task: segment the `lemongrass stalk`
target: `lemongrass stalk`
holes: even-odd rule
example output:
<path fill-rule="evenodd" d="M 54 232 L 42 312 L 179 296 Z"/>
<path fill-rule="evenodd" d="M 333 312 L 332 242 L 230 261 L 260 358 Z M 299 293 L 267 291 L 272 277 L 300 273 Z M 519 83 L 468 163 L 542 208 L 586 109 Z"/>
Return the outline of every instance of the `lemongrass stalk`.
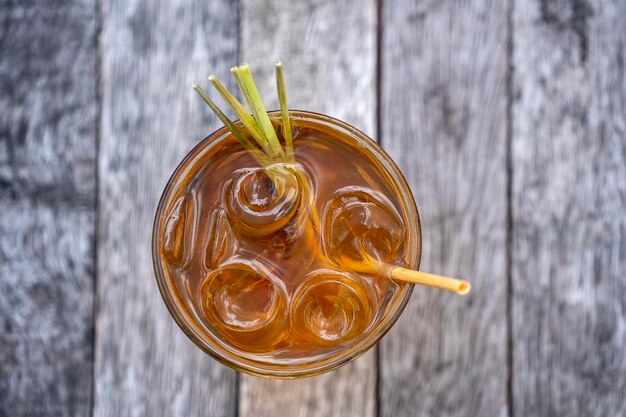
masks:
<path fill-rule="evenodd" d="M 248 66 L 244 65 L 237 67 L 233 67 L 231 70 L 242 92 L 261 131 L 268 140 L 273 152 L 282 159 L 284 160 L 285 154 L 279 141 L 273 126 L 270 120 L 259 93 L 254 82 Z"/>
<path fill-rule="evenodd" d="M 270 159 L 259 150 L 241 131 L 219 108 L 208 96 L 204 90 L 197 84 L 193 84 L 193 88 L 200 96 L 216 115 L 224 124 L 228 129 L 240 142 L 245 149 L 250 152 L 254 159 L 262 166 L 267 166 L 271 164 Z"/>
<path fill-rule="evenodd" d="M 289 161 L 295 162 L 295 158 L 293 148 L 293 142 L 290 118 L 288 110 L 288 106 L 282 65 L 282 61 L 276 61 L 276 80 L 278 95 L 282 118 L 282 132 L 285 142 L 286 154 Z"/>
<path fill-rule="evenodd" d="M 256 121 L 248 113 L 244 107 L 226 88 L 215 75 L 209 76 L 209 80 L 224 100 L 228 103 L 244 126 L 250 133 L 255 140 L 269 156 L 273 156 L 273 150 L 269 142 L 260 129 Z"/>

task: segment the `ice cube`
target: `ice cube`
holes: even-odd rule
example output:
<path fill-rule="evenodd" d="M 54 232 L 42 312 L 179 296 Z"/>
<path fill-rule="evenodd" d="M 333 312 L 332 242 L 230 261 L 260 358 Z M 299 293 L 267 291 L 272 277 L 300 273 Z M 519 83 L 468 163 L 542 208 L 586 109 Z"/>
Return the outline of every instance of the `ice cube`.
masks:
<path fill-rule="evenodd" d="M 238 259 L 234 259 L 214 270 L 205 278 L 200 289 L 200 303 L 205 317 L 212 330 L 236 347 L 252 351 L 268 351 L 281 341 L 285 333 L 287 295 L 285 288 L 279 280 L 257 262 Z"/>
<path fill-rule="evenodd" d="M 233 220 L 233 226 L 235 233 L 239 239 L 259 244 L 287 257 L 301 239 L 307 240 L 313 227 L 309 209 L 312 207 L 313 185 L 304 168 L 296 164 L 277 163 L 264 168 L 242 170 L 236 173 L 234 178 L 226 188 L 226 206 L 229 217 Z"/>
<path fill-rule="evenodd" d="M 186 195 L 183 195 L 174 202 L 165 222 L 163 236 L 163 254 L 170 264 L 176 266 L 180 266 L 183 264 L 185 252 L 185 231 L 188 214 L 188 199 Z"/>
<path fill-rule="evenodd" d="M 234 255 L 237 249 L 237 242 L 228 219 L 228 215 L 223 208 L 217 208 L 212 211 L 209 217 L 209 222 L 205 240 L 204 259 L 206 269 L 214 269 L 222 262 Z"/>
<path fill-rule="evenodd" d="M 292 330 L 302 338 L 316 345 L 333 346 L 348 342 L 364 332 L 371 325 L 373 314 L 373 308 L 372 304 L 376 298 L 367 282 L 355 274 L 324 269 L 309 274 L 294 295 L 290 314 Z"/>
<path fill-rule="evenodd" d="M 271 235 L 286 226 L 293 219 L 301 205 L 308 184 L 303 184 L 304 176 L 299 173 L 295 164 L 275 164 L 266 168 L 250 169 L 238 172 L 227 188 L 226 193 L 226 204 L 228 213 L 235 220 L 235 228 L 242 233 L 254 237 L 262 237 Z"/>
<path fill-rule="evenodd" d="M 363 262 L 372 258 L 378 262 L 393 263 L 400 257 L 400 252 L 404 238 L 404 226 L 401 218 L 394 206 L 385 196 L 371 189 L 363 187 L 350 186 L 340 189 L 326 206 L 324 211 L 323 230 L 323 237 L 325 252 L 330 259 L 339 264 Z"/>

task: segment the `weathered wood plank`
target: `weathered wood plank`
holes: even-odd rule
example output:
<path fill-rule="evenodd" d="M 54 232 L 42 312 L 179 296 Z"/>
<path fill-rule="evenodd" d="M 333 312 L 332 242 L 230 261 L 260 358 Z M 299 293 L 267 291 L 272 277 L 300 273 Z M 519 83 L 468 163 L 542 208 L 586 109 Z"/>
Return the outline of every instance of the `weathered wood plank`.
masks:
<path fill-rule="evenodd" d="M 252 65 L 255 77 L 270 109 L 277 107 L 273 64 L 276 59 L 283 59 L 290 107 L 321 112 L 332 115 L 353 124 L 373 136 L 375 132 L 376 28 L 376 6 L 373 0 L 362 2 L 310 1 L 244 0 L 242 4 L 242 60 Z M 370 351 L 352 364 L 326 375 L 307 379 L 286 381 L 267 380 L 246 376 L 241 379 L 240 411 L 242 416 L 257 417 L 283 415 L 308 417 L 333 415 L 366 417 L 375 416 L 375 391 L 376 365 L 374 351 Z"/>
<path fill-rule="evenodd" d="M 225 71 L 237 58 L 237 11 L 235 2 L 191 0 L 163 1 L 103 1 L 102 56 L 102 120 L 99 165 L 100 244 L 98 254 L 98 298 L 99 312 L 96 322 L 96 383 L 95 416 L 233 416 L 236 411 L 236 374 L 207 357 L 187 339 L 169 316 L 158 292 L 153 273 L 151 258 L 151 227 L 158 199 L 172 171 L 189 149 L 219 125 L 202 104 L 190 87 L 193 82 L 206 80 L 210 68 Z"/>
<path fill-rule="evenodd" d="M 67 1 L 53 6 L 40 2 L 0 4 L 0 164 L 0 416 L 83 416 L 89 414 L 91 405 L 94 268 L 95 258 L 94 242 L 96 199 L 95 160 L 97 94 L 95 69 L 97 20 L 95 1 Z"/>
<path fill-rule="evenodd" d="M 513 171 L 513 285 L 512 310 L 514 347 L 513 356 L 513 410 L 515 416 L 626 416 L 626 329 L 626 69 L 624 65 L 626 50 L 626 3 L 618 0 L 595 1 L 575 0 L 559 2 L 515 2 L 513 18 L 514 36 L 514 82 L 512 167 Z"/>
<path fill-rule="evenodd" d="M 506 268 L 507 202 L 506 141 L 507 3 L 473 0 L 458 2 L 418 2 L 406 1 L 384 1 L 382 44 L 381 142 L 402 168 L 413 190 L 421 217 L 424 243 L 421 269 L 470 279 L 473 291 L 467 298 L 417 286 L 412 299 L 402 317 L 381 343 L 380 373 L 381 416 L 507 416 L 507 373 Z"/>

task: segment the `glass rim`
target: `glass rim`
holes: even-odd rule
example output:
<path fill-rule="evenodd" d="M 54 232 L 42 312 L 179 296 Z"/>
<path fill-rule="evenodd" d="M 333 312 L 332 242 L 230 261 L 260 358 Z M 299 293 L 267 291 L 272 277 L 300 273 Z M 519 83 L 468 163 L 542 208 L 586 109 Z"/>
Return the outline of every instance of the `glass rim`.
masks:
<path fill-rule="evenodd" d="M 206 354 L 221 363 L 238 371 L 258 376 L 287 379 L 314 376 L 334 370 L 362 355 L 374 346 L 392 328 L 403 312 L 411 296 L 414 285 L 409 283 L 403 287 L 397 300 L 389 306 L 389 311 L 381 318 L 379 322 L 367 331 L 367 336 L 344 352 L 338 353 L 317 363 L 294 366 L 267 363 L 245 359 L 237 359 L 234 354 L 228 355 L 228 349 L 222 348 L 204 332 L 189 313 L 164 272 L 159 249 L 159 234 L 161 217 L 179 185 L 185 171 L 193 167 L 200 156 L 208 152 L 231 135 L 225 125 L 205 137 L 187 153 L 169 178 L 159 200 L 153 223 L 152 242 L 152 257 L 155 276 L 161 296 L 170 314 L 178 326 L 193 343 Z M 378 160 L 386 172 L 390 174 L 393 183 L 398 189 L 398 200 L 406 216 L 410 247 L 408 256 L 410 268 L 419 269 L 422 249 L 421 227 L 418 210 L 410 188 L 402 173 L 393 160 L 380 145 L 360 130 L 343 121 L 320 113 L 289 109 L 291 120 L 312 122 L 353 138 Z M 280 117 L 280 111 L 276 110 L 268 112 L 271 118 Z"/>

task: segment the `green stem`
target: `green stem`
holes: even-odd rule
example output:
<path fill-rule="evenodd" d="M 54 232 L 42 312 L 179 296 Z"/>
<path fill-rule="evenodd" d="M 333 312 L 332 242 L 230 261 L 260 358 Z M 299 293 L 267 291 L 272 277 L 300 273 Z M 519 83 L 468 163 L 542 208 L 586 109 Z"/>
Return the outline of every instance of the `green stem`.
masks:
<path fill-rule="evenodd" d="M 273 126 L 270 120 L 259 93 L 254 82 L 248 66 L 243 65 L 238 67 L 233 67 L 231 70 L 244 96 L 261 131 L 269 142 L 273 153 L 270 157 L 277 156 L 284 160 L 285 154 L 281 146 Z"/>
<path fill-rule="evenodd" d="M 276 80 L 279 100 L 282 118 L 282 131 L 285 142 L 286 152 L 288 160 L 292 162 L 295 162 L 292 133 L 287 101 L 285 84 L 282 66 L 282 61 L 276 61 Z"/>
<path fill-rule="evenodd" d="M 270 157 L 273 156 L 272 148 L 269 142 L 260 129 L 256 121 L 251 117 L 243 106 L 226 88 L 215 75 L 209 76 L 209 80 L 227 103 L 228 103 L 242 123 L 256 141 Z"/>
<path fill-rule="evenodd" d="M 282 119 L 282 134 L 285 139 L 285 151 L 283 148 L 255 84 L 248 66 L 244 65 L 233 67 L 231 71 L 250 109 L 250 113 L 240 101 L 231 94 L 215 75 L 211 75 L 209 79 L 218 92 L 234 111 L 243 126 L 237 126 L 229 119 L 197 84 L 192 85 L 194 89 L 231 132 L 251 154 L 259 164 L 266 167 L 276 162 L 295 162 L 292 127 L 288 108 L 282 64 L 279 60 L 276 64 L 276 79 Z"/>
<path fill-rule="evenodd" d="M 229 130 L 240 142 L 245 149 L 250 152 L 256 161 L 262 166 L 267 166 L 271 164 L 271 160 L 257 148 L 254 145 L 241 131 L 219 108 L 208 96 L 202 88 L 197 84 L 193 84 L 193 88 Z"/>

